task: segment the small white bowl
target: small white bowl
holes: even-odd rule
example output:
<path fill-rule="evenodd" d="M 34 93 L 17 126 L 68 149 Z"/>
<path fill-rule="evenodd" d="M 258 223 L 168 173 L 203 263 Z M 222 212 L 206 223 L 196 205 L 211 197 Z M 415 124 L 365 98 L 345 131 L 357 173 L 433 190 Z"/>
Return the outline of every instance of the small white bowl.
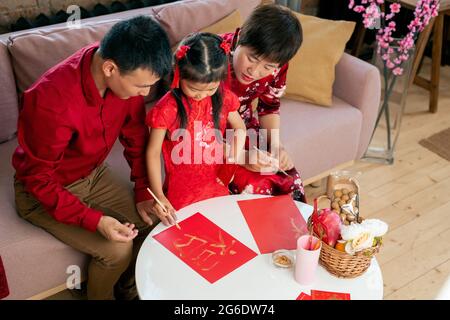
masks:
<path fill-rule="evenodd" d="M 281 268 L 290 268 L 294 266 L 295 262 L 295 257 L 289 250 L 281 249 L 273 252 L 271 258 L 274 265 Z"/>

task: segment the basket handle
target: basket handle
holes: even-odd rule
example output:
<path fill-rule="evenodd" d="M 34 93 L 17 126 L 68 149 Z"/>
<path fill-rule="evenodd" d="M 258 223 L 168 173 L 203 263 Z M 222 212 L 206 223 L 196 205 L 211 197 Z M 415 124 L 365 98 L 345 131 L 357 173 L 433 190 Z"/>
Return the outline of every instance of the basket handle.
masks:
<path fill-rule="evenodd" d="M 360 190 L 358 182 L 354 178 L 350 178 L 349 180 L 356 185 L 357 189 L 356 196 L 356 206 L 358 209 L 357 213 L 356 214 L 356 221 L 359 221 L 360 206 L 359 203 L 359 196 Z"/>
<path fill-rule="evenodd" d="M 318 203 L 323 202 L 320 200 L 326 199 L 329 203 L 327 207 L 331 209 L 331 199 L 326 195 L 322 195 L 315 199 L 315 201 L 316 199 Z M 323 209 L 325 208 L 321 207 L 320 210 L 318 207 L 318 211 L 322 210 Z"/>
<path fill-rule="evenodd" d="M 314 208 L 313 212 L 311 216 L 311 222 L 319 216 L 319 211 L 320 211 L 326 208 L 321 208 L 319 209 L 318 203 L 322 201 L 320 200 L 327 199 L 329 202 L 329 206 L 328 204 L 327 208 L 331 209 L 331 199 L 326 195 L 322 195 L 314 199 Z"/>

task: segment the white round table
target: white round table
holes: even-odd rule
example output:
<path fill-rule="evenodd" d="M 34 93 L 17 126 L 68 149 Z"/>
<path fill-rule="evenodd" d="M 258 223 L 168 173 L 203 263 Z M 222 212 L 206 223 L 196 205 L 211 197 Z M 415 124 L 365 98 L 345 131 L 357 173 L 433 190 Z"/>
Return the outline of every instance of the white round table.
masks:
<path fill-rule="evenodd" d="M 268 196 L 243 194 L 214 198 L 192 204 L 177 212 L 179 222 L 194 214 L 199 212 L 258 254 L 257 256 L 217 281 L 211 284 L 152 237 L 167 228 L 161 223 L 155 227 L 145 240 L 139 252 L 136 264 L 136 284 L 140 299 L 195 300 L 242 300 L 295 300 L 302 291 L 309 294 L 311 289 L 318 290 L 350 293 L 352 300 L 367 299 L 383 299 L 383 281 L 381 271 L 375 257 L 369 268 L 363 275 L 353 279 L 341 279 L 332 275 L 319 265 L 315 283 L 309 286 L 302 286 L 295 281 L 293 273 L 295 268 L 284 269 L 273 266 L 270 253 L 261 255 L 236 201 L 260 198 Z M 296 202 L 305 220 L 312 214 L 313 208 L 303 203 Z"/>

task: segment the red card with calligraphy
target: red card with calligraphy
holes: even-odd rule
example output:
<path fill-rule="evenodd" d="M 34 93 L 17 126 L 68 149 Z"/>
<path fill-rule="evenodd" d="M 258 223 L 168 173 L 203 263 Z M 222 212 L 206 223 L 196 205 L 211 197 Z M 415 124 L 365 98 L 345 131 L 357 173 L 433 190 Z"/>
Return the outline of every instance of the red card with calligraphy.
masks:
<path fill-rule="evenodd" d="M 295 203 L 289 195 L 278 196 L 259 199 L 237 201 L 261 253 L 270 253 L 276 250 L 281 249 L 293 250 L 297 248 L 296 240 L 302 235 L 308 233 L 306 223 Z"/>
<path fill-rule="evenodd" d="M 350 294 L 348 293 L 333 292 L 316 290 L 311 290 L 311 299 L 314 300 L 350 300 Z"/>
<path fill-rule="evenodd" d="M 211 283 L 215 282 L 239 267 L 256 256 L 257 254 L 218 226 L 205 217 L 201 213 L 197 213 L 179 223 L 180 229 L 175 226 L 169 228 L 153 237 L 165 247 L 193 269 L 195 271 Z"/>

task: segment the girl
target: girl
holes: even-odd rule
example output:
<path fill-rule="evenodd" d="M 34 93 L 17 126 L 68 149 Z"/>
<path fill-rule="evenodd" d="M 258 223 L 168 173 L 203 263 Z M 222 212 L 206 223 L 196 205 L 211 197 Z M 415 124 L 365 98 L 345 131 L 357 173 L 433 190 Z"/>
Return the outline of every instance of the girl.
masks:
<path fill-rule="evenodd" d="M 240 105 L 238 99 L 230 90 L 225 88 L 224 83 L 229 74 L 228 65 L 229 44 L 219 36 L 208 33 L 197 33 L 187 37 L 182 41 L 175 54 L 174 78 L 170 91 L 160 99 L 147 115 L 146 122 L 150 128 L 150 137 L 147 152 L 147 164 L 150 187 L 169 213 L 166 217 L 161 207 L 157 209 L 159 218 L 166 225 L 175 223 L 175 211 L 194 202 L 213 197 L 230 194 L 226 187 L 230 180 L 222 182 L 218 179 L 223 161 L 223 136 L 227 125 L 235 130 L 231 148 L 231 160 L 236 162 L 245 143 L 245 125 L 237 110 Z M 162 150 L 166 175 L 164 187 L 161 183 L 160 155 Z"/>
<path fill-rule="evenodd" d="M 271 129 L 279 130 L 280 126 L 279 112 L 280 98 L 285 91 L 288 62 L 297 52 L 302 42 L 302 29 L 299 21 L 288 9 L 279 5 L 271 4 L 258 7 L 245 22 L 241 29 L 237 29 L 235 33 L 222 34 L 223 39 L 231 45 L 231 56 L 232 74 L 231 89 L 239 98 L 241 104 L 239 112 L 246 124 L 247 129 L 267 130 L 267 145 L 274 146 L 273 150 L 268 149 L 273 157 L 279 160 L 279 168 L 286 173 L 278 172 L 271 175 L 261 174 L 265 167 L 260 164 L 248 164 L 239 168 L 235 173 L 235 177 L 229 187 L 233 193 L 287 194 L 291 193 L 295 200 L 306 202 L 302 180 L 289 156 L 275 135 L 272 140 Z M 257 108 L 252 108 L 252 102 L 258 99 Z"/>

